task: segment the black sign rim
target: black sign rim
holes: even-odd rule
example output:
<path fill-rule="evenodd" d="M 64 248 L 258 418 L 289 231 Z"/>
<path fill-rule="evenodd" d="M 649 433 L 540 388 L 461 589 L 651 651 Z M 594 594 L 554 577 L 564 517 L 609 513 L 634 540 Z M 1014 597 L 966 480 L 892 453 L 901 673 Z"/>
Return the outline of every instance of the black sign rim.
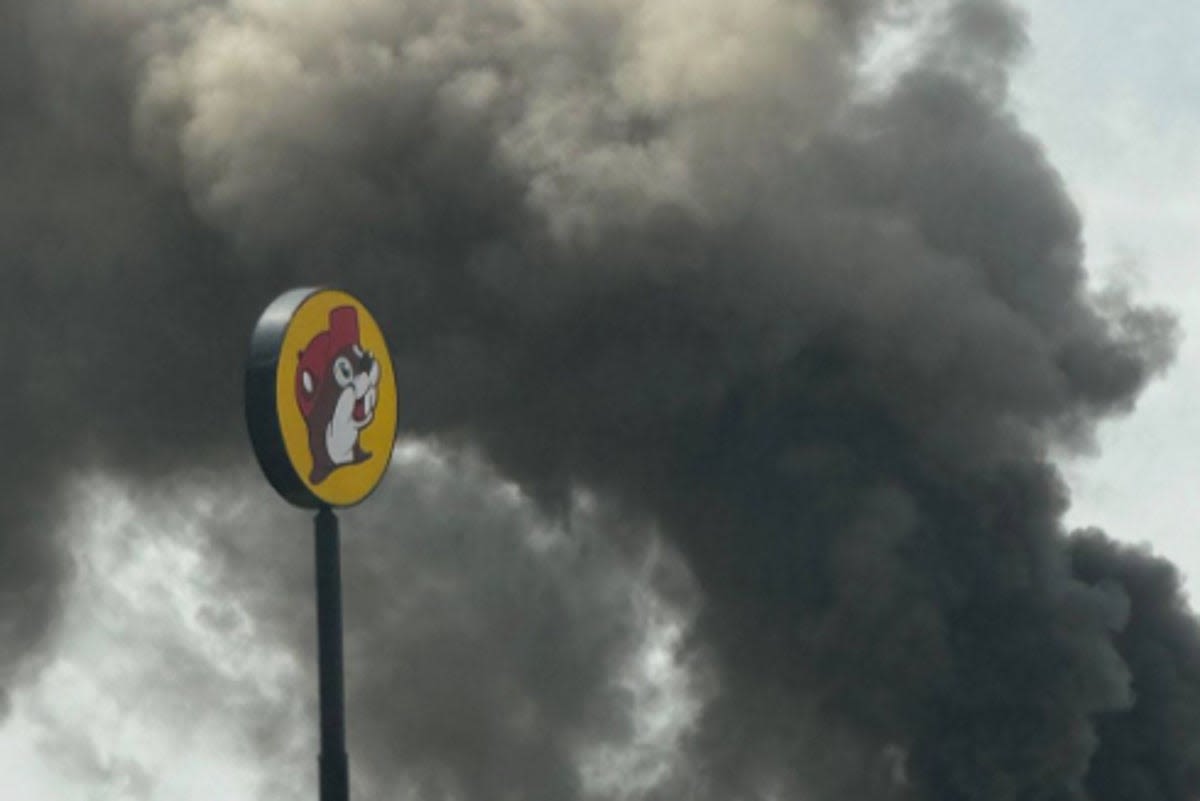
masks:
<path fill-rule="evenodd" d="M 276 382 L 282 344 L 292 319 L 301 306 L 312 296 L 327 287 L 305 287 L 286 291 L 267 306 L 259 318 L 252 333 L 245 371 L 245 419 L 255 456 L 270 485 L 289 503 L 304 508 L 318 508 L 329 505 L 310 490 L 297 472 L 288 456 L 277 412 Z"/>

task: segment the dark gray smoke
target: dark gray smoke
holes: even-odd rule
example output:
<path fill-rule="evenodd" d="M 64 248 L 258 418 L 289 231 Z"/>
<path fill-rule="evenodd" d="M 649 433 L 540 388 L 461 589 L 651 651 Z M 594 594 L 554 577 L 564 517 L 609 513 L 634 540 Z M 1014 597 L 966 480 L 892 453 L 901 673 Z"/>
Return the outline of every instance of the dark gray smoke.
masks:
<path fill-rule="evenodd" d="M 1115 644 L 1130 673 L 1134 702 L 1129 708 L 1104 714 L 1097 723 L 1099 744 L 1086 787 L 1096 800 L 1123 799 L 1167 799 L 1178 801 L 1195 797 L 1200 775 L 1200 719 L 1195 714 L 1196 697 L 1200 689 L 1200 632 L 1181 588 L 1180 576 L 1172 565 L 1145 552 L 1112 542 L 1099 530 L 1079 532 L 1069 545 L 1075 575 L 1089 583 L 1118 588 L 1127 596 L 1130 608 L 1128 624 L 1116 635 Z"/>
<path fill-rule="evenodd" d="M 5 587 L 25 601 L 3 668 L 11 676 L 51 620 L 63 570 L 48 517 L 35 502 L 78 466 L 98 466 L 140 481 L 248 459 L 239 417 L 241 359 L 256 312 L 278 291 L 298 283 L 334 283 L 362 295 L 390 332 L 409 432 L 476 449 L 551 515 L 568 516 L 580 490 L 594 495 L 611 527 L 657 525 L 686 561 L 703 598 L 691 641 L 712 662 L 717 690 L 686 749 L 688 766 L 646 793 L 706 799 L 1108 799 L 1108 775 L 1151 788 L 1137 798 L 1186 798 L 1200 791 L 1199 760 L 1137 682 L 1155 673 L 1134 657 L 1166 577 L 1138 570 L 1141 557 L 1113 551 L 1095 568 L 1069 548 L 1060 522 L 1067 498 L 1047 448 L 1086 445 L 1097 420 L 1127 410 L 1173 352 L 1174 326 L 1162 313 L 1086 287 L 1078 214 L 1037 144 L 1005 104 L 1006 70 L 1025 42 L 1020 16 L 1003 1 L 946 2 L 903 75 L 874 92 L 860 69 L 866 42 L 901 7 L 883 2 L 424 2 L 163 2 L 138 5 L 10 0 L 4 4 L 3 194 L 0 234 L 10 278 L 2 333 L 12 382 L 0 405 L 15 425 L 6 463 Z M 415 785 L 423 798 L 571 798 L 586 795 L 569 757 L 607 703 L 603 688 L 633 635 L 617 621 L 606 635 L 580 641 L 581 617 L 554 605 L 538 628 L 521 615 L 531 602 L 461 587 L 448 603 L 501 606 L 512 640 L 479 633 L 498 663 L 497 685 L 464 697 L 451 669 L 422 671 L 389 654 L 386 643 L 419 644 L 443 666 L 472 658 L 404 614 L 382 632 L 358 686 L 380 699 L 390 687 L 426 682 L 433 706 L 373 701 L 361 726 L 380 787 Z M 1194 621 L 1180 608 L 1166 658 L 1195 670 Z M 1184 670 L 1175 714 L 1190 722 L 1200 714 Z M 398 510 L 370 523 L 380 533 L 406 519 Z M 566 642 L 545 674 L 532 662 Z M 599 604 L 606 620 L 627 612 Z"/>

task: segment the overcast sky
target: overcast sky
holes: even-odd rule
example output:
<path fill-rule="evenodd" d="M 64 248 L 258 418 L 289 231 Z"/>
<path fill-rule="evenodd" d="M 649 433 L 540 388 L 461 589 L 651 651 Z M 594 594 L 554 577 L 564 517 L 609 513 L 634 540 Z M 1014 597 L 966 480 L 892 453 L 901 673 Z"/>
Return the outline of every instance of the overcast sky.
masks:
<path fill-rule="evenodd" d="M 1200 422 L 1192 408 L 1200 383 L 1200 285 L 1195 276 L 1195 259 L 1200 250 L 1200 103 L 1200 57 L 1190 44 L 1200 33 L 1200 8 L 1183 1 L 1146 4 L 1113 0 L 1095 4 L 1067 0 L 1030 6 L 1032 53 L 1018 73 L 1016 107 L 1026 125 L 1040 137 L 1082 211 L 1094 281 L 1124 280 L 1139 294 L 1174 309 L 1182 321 L 1185 338 L 1171 373 L 1148 389 L 1131 416 L 1102 426 L 1099 455 L 1066 463 L 1074 494 L 1070 520 L 1077 525 L 1099 525 L 1121 537 L 1148 543 L 1177 562 L 1189 576 L 1200 576 L 1200 543 L 1196 538 L 1200 507 L 1200 464 L 1195 451 L 1200 439 Z"/>
<path fill-rule="evenodd" d="M 28 667 L 0 733 L 0 795 L 30 801 L 285 801 L 313 797 L 315 734 L 309 728 L 311 682 L 296 661 L 292 620 L 262 599 L 225 596 L 225 581 L 254 582 L 228 551 L 242 529 L 294 520 L 299 532 L 278 582 L 306 581 L 308 552 L 304 514 L 252 508 L 222 477 L 201 473 L 168 490 L 145 491 L 129 481 L 97 474 L 77 475 L 72 486 L 76 505 L 62 516 L 76 566 L 46 658 Z M 1192 399 L 1200 387 L 1200 286 L 1191 269 L 1200 247 L 1200 9 L 1186 1 L 1060 0 L 1028 7 L 1030 48 L 1016 69 L 1011 108 L 1044 146 L 1083 215 L 1088 263 L 1096 288 L 1115 282 L 1177 313 L 1185 335 L 1172 368 L 1144 392 L 1131 415 L 1102 424 L 1096 453 L 1058 455 L 1072 490 L 1071 526 L 1098 525 L 1119 539 L 1148 544 L 1177 563 L 1195 588 L 1200 572 L 1200 546 L 1194 536 L 1200 513 L 1200 424 L 1192 413 Z M 691 609 L 687 600 L 663 599 L 648 587 L 672 557 L 650 554 L 635 568 L 615 568 L 585 597 L 561 602 L 566 614 L 590 620 L 596 610 L 633 610 L 639 624 L 621 635 L 634 643 L 619 675 L 639 710 L 620 745 L 587 756 L 584 773 L 601 790 L 621 777 L 629 796 L 670 770 L 676 743 L 693 720 L 704 691 L 704 676 L 679 657 L 678 641 Z M 402 446 L 388 486 L 431 508 L 451 501 L 471 515 L 469 497 L 488 497 L 501 508 L 513 541 L 569 576 L 575 559 L 560 530 L 543 520 L 509 483 L 472 460 L 410 442 Z M 403 539 L 430 565 L 441 566 L 442 554 L 418 532 Z M 359 788 L 380 798 L 405 797 L 402 786 Z M 601 528 L 584 508 L 575 511 L 580 529 Z M 255 621 L 265 608 L 283 622 L 268 628 Z M 367 511 L 346 514 L 347 526 L 370 523 Z M 373 646 L 349 644 L 350 680 L 354 680 L 353 657 Z M 483 589 L 475 600 L 485 606 L 495 589 Z"/>

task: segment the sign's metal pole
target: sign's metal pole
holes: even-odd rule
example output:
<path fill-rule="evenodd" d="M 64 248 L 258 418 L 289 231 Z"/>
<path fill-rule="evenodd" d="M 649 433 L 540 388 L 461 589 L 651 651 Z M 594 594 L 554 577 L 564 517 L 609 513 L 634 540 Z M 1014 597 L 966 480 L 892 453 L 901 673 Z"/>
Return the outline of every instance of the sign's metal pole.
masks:
<path fill-rule="evenodd" d="M 320 744 L 319 769 L 320 801 L 349 801 L 348 759 L 345 747 L 345 715 L 343 677 L 343 639 L 340 567 L 340 548 L 338 520 L 329 506 L 322 506 L 315 517 L 315 540 L 320 711 Z"/>

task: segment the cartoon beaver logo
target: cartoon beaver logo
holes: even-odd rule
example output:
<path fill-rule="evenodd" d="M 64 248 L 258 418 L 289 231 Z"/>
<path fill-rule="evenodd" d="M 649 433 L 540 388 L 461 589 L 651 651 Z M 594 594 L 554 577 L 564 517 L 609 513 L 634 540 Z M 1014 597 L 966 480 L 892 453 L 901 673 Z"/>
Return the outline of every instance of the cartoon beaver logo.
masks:
<path fill-rule="evenodd" d="M 308 480 L 314 485 L 323 482 L 336 468 L 366 461 L 371 455 L 359 446 L 359 433 L 374 420 L 381 366 L 372 353 L 361 348 L 357 310 L 351 306 L 340 306 L 329 311 L 329 329 L 316 334 L 299 354 L 295 391 L 300 410 L 307 426 L 309 447 L 314 464 Z"/>

